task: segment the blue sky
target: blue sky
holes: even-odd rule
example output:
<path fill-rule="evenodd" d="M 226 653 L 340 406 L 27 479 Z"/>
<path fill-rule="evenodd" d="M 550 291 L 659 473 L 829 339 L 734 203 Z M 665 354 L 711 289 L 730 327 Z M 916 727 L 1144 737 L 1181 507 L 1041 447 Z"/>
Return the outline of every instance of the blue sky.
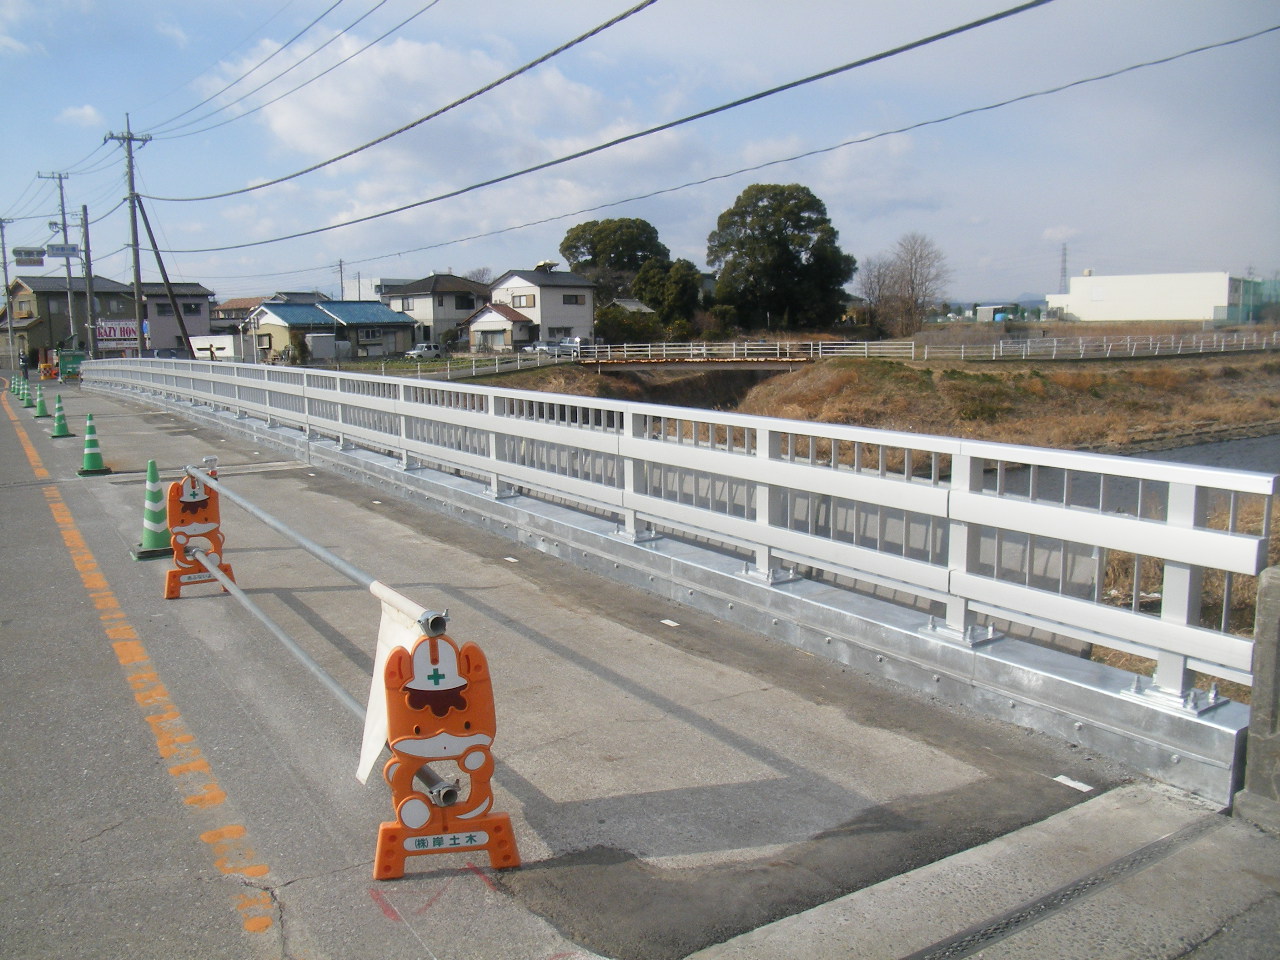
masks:
<path fill-rule="evenodd" d="M 490 269 L 494 274 L 553 258 L 567 228 L 590 218 L 637 217 L 651 221 L 672 253 L 705 268 L 706 238 L 718 217 L 750 183 L 802 183 L 825 202 L 844 250 L 860 260 L 886 252 L 904 232 L 922 232 L 945 253 L 952 277 L 946 295 L 961 302 L 1057 292 L 1064 242 L 1072 275 L 1223 270 L 1269 278 L 1280 268 L 1280 32 L 947 122 L 898 130 L 1280 25 L 1276 0 L 1056 0 L 1006 20 L 556 167 L 393 215 L 307 237 L 238 249 L 166 254 L 172 278 L 202 282 L 222 299 L 297 288 L 339 293 L 339 261 L 349 297 L 359 280 Z M 89 209 L 96 274 L 128 282 L 130 269 L 122 151 L 103 136 L 131 127 L 154 138 L 136 151 L 140 194 L 186 199 L 236 190 L 295 173 L 373 140 L 465 96 L 632 6 L 637 0 L 492 0 L 217 0 L 0 0 L 0 63 L 7 137 L 0 155 L 0 209 L 9 246 L 43 245 L 58 211 L 57 182 L 37 175 L 64 172 L 68 210 Z M 317 172 L 239 196 L 196 202 L 144 201 L 163 250 L 204 251 L 314 230 L 455 191 L 897 47 L 1015 6 L 1013 0 L 791 0 L 663 0 L 462 107 Z M 385 39 L 293 93 L 280 97 L 390 30 Z M 858 140 L 865 141 L 748 173 L 733 172 Z M 153 259 L 145 256 L 144 279 L 158 278 Z"/>

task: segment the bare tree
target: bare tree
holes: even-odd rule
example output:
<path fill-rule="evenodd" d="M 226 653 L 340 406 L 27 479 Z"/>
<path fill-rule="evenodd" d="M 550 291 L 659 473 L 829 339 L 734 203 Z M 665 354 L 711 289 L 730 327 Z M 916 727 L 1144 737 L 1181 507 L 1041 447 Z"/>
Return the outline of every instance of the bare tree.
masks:
<path fill-rule="evenodd" d="M 950 277 L 944 254 L 930 239 L 919 233 L 912 232 L 901 236 L 891 253 L 877 256 L 864 261 L 859 276 L 860 289 L 872 307 L 873 322 L 888 337 L 909 337 L 920 329 L 925 319 L 940 300 Z"/>

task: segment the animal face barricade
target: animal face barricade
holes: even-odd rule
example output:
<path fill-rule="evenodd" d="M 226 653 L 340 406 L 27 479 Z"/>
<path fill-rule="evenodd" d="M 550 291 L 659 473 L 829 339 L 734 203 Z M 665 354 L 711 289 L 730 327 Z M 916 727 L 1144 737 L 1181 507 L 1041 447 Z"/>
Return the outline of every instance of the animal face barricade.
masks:
<path fill-rule="evenodd" d="M 224 538 L 221 528 L 218 492 L 199 477 L 189 475 L 171 484 L 168 492 L 166 517 L 171 539 L 174 567 L 166 572 L 165 599 L 180 598 L 182 587 L 216 581 L 217 577 L 201 563 L 197 553 L 202 554 L 210 563 L 232 580 L 234 576 L 230 565 L 222 561 Z M 204 460 L 208 478 L 216 479 L 216 458 L 209 457 Z"/>
<path fill-rule="evenodd" d="M 399 646 L 390 653 L 384 671 L 388 727 L 387 741 L 393 755 L 384 767 L 384 777 L 391 788 L 397 818 L 380 826 L 374 870 L 375 880 L 402 877 L 406 858 L 414 855 L 486 850 L 493 868 L 518 867 L 520 860 L 508 814 L 492 812 L 493 796 L 491 781 L 494 763 L 490 750 L 496 730 L 492 683 L 486 658 L 478 645 L 471 641 L 458 646 L 449 636 L 442 633 L 420 637 L 410 650 Z M 469 782 L 464 798 L 450 804 L 437 803 L 438 796 L 415 785 L 415 776 L 428 762 L 452 761 Z"/>

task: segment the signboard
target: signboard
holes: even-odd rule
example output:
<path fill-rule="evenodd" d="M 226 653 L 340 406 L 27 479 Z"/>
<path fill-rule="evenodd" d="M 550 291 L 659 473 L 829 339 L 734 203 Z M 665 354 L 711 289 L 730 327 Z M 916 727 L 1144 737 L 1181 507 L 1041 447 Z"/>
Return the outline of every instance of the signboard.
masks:
<path fill-rule="evenodd" d="M 78 244 L 58 244 L 50 243 L 46 244 L 45 255 L 51 258 L 77 259 L 80 257 Z"/>
<path fill-rule="evenodd" d="M 95 333 L 98 346 L 102 349 L 119 349 L 137 346 L 137 323 L 133 320 L 120 320 L 116 321 L 98 319 L 95 324 Z"/>
<path fill-rule="evenodd" d="M 45 253 L 44 248 L 27 248 L 15 247 L 13 250 L 14 261 L 17 266 L 44 266 L 43 260 Z"/>

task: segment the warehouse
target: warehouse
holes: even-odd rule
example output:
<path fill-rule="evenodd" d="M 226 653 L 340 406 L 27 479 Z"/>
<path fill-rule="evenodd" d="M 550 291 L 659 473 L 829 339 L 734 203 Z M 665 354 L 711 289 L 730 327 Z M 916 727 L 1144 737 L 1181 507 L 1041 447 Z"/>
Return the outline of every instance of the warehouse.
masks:
<path fill-rule="evenodd" d="M 1100 276 L 1086 270 L 1084 275 L 1070 278 L 1068 293 L 1047 296 L 1050 318 L 1087 322 L 1170 321 L 1199 321 L 1221 325 L 1230 325 L 1256 322 L 1258 309 L 1262 303 L 1262 282 L 1217 272 Z"/>

